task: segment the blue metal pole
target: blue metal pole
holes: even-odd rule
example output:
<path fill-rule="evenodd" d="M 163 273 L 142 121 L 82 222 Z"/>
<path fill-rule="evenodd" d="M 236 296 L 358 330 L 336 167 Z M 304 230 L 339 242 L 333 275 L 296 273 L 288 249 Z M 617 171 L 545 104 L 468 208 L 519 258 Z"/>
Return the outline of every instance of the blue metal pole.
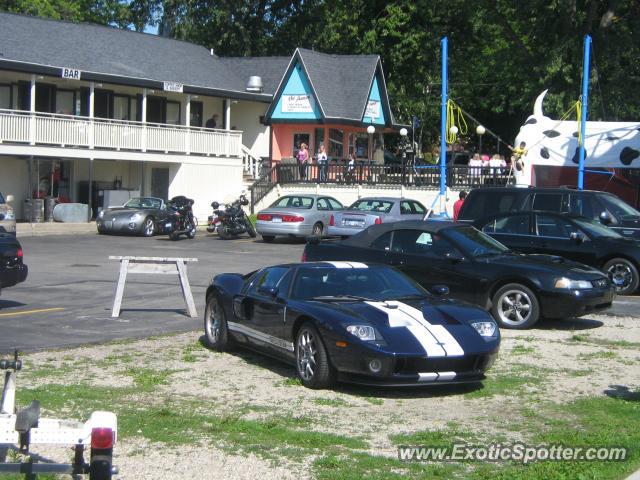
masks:
<path fill-rule="evenodd" d="M 585 159 L 586 153 L 585 149 L 586 131 L 586 123 L 588 112 L 588 90 L 590 63 L 591 38 L 590 35 L 586 35 L 584 41 L 583 79 L 582 86 L 582 104 L 580 134 L 581 141 L 579 147 L 578 185 L 578 189 L 582 190 L 584 187 L 584 181 Z"/>
<path fill-rule="evenodd" d="M 445 196 L 446 190 L 446 125 L 447 103 L 448 82 L 447 73 L 447 59 L 448 41 L 447 37 L 443 37 L 441 41 L 442 69 L 441 112 L 441 121 L 440 172 L 440 194 Z"/>

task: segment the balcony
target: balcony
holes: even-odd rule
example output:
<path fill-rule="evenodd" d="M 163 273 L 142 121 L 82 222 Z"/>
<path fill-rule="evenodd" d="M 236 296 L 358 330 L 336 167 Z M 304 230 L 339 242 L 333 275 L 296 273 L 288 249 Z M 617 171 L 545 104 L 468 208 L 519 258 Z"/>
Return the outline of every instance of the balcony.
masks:
<path fill-rule="evenodd" d="M 220 156 L 242 158 L 246 156 L 242 149 L 242 132 L 236 131 L 217 130 L 171 125 L 123 121 L 44 113 L 33 113 L 22 111 L 0 109 L 0 144 L 12 144 L 42 147 L 72 147 L 97 151 L 195 155 L 200 156 Z"/>

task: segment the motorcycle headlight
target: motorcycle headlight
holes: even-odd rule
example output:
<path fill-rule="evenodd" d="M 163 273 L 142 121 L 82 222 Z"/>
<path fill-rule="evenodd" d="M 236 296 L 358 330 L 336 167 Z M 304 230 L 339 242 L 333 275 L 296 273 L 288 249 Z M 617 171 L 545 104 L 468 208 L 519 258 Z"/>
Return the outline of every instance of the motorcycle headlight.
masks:
<path fill-rule="evenodd" d="M 571 290 L 578 289 L 589 289 L 593 287 L 590 281 L 584 280 L 574 280 L 564 277 L 555 279 L 554 288 L 559 289 L 567 289 Z"/>
<path fill-rule="evenodd" d="M 492 337 L 496 336 L 497 328 L 496 324 L 494 322 L 486 321 L 481 321 L 477 322 L 471 323 L 471 325 L 482 337 Z"/>
<path fill-rule="evenodd" d="M 365 325 L 348 325 L 346 328 L 347 331 L 361 340 L 366 341 L 374 341 L 376 338 L 375 331 L 373 327 Z"/>

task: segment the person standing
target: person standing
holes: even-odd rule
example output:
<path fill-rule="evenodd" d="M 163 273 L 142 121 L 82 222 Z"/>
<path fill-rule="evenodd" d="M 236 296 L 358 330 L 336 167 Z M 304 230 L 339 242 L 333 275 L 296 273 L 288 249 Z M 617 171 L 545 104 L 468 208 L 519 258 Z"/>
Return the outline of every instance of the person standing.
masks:
<path fill-rule="evenodd" d="M 211 118 L 206 121 L 205 126 L 206 128 L 215 129 L 217 126 L 218 115 L 217 114 L 213 114 Z"/>
<path fill-rule="evenodd" d="M 305 143 L 301 143 L 300 148 L 298 151 L 296 156 L 297 158 L 299 169 L 300 180 L 306 180 L 306 175 L 307 165 L 309 158 L 309 153 L 307 145 Z"/>
<path fill-rule="evenodd" d="M 459 194 L 459 200 L 458 200 L 454 203 L 453 210 L 453 221 L 457 221 L 461 209 L 464 203 L 465 199 L 467 195 L 467 192 L 463 190 Z"/>
<path fill-rule="evenodd" d="M 317 158 L 317 162 L 319 170 L 319 182 L 324 184 L 327 180 L 328 157 L 325 149 L 324 144 L 320 144 L 319 150 Z"/>

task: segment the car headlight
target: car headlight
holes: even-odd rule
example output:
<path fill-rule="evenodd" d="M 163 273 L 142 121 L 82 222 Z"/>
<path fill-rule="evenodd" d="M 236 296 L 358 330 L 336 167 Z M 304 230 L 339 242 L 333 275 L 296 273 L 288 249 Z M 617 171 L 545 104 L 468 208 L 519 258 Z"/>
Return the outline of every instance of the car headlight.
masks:
<path fill-rule="evenodd" d="M 135 213 L 131 215 L 130 220 L 130 221 L 134 221 L 138 220 L 141 216 L 141 214 L 139 213 Z"/>
<path fill-rule="evenodd" d="M 471 323 L 471 325 L 481 336 L 486 337 L 495 337 L 497 329 L 496 323 L 488 321 L 480 321 Z"/>
<path fill-rule="evenodd" d="M 554 288 L 561 289 L 589 289 L 593 287 L 590 281 L 584 280 L 574 280 L 564 277 L 555 280 Z"/>
<path fill-rule="evenodd" d="M 105 212 L 106 211 L 102 210 L 98 213 L 98 218 L 103 218 L 105 214 Z"/>
<path fill-rule="evenodd" d="M 375 330 L 373 327 L 365 325 L 350 325 L 346 327 L 347 331 L 357 337 L 361 340 L 366 341 L 373 341 L 376 339 Z"/>

